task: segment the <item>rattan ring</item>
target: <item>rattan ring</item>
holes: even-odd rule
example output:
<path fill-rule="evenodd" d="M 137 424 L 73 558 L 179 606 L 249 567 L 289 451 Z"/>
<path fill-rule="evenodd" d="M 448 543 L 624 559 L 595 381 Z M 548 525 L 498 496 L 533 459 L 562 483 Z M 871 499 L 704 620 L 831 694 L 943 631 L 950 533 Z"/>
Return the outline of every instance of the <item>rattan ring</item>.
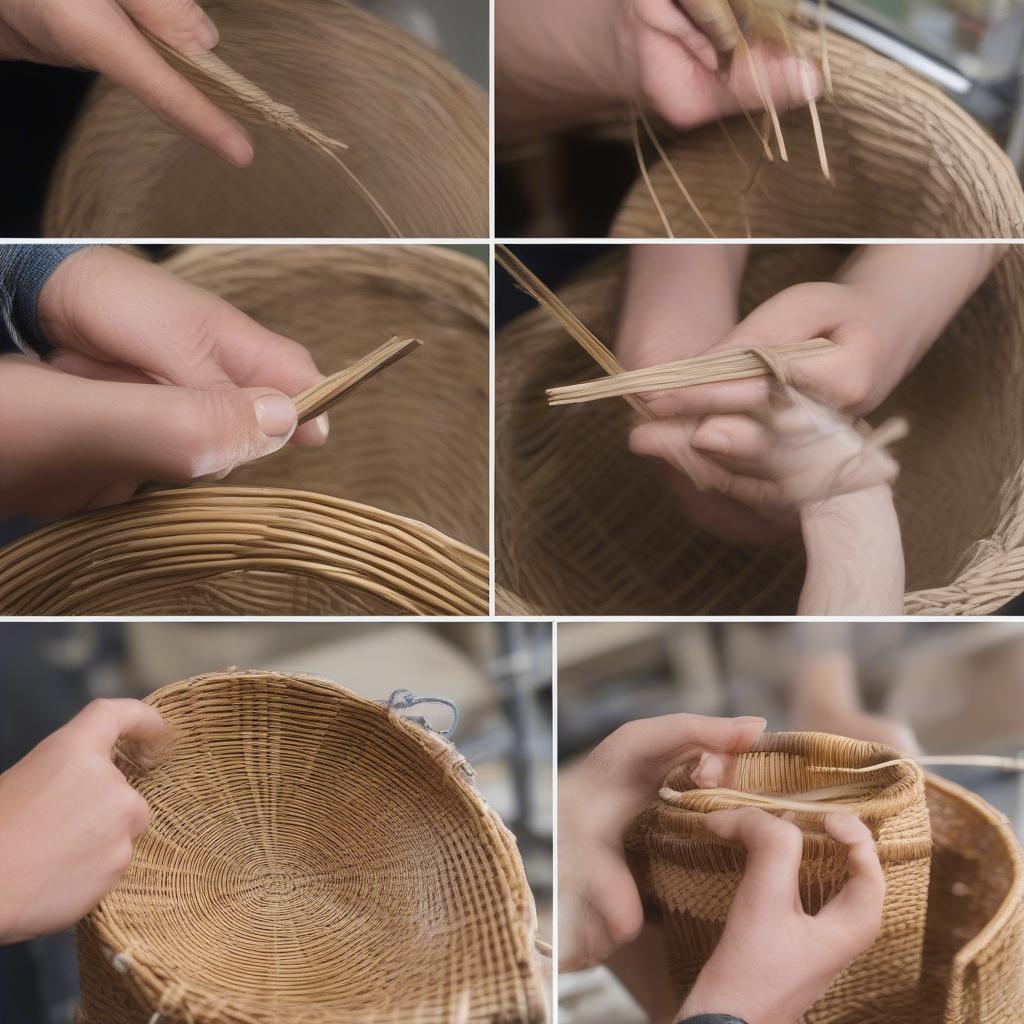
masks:
<path fill-rule="evenodd" d="M 82 999 L 79 1024 L 314 1024 L 538 1024 L 546 1018 L 536 957 L 534 905 L 514 838 L 473 788 L 464 760 L 449 742 L 392 710 L 322 679 L 265 672 L 234 671 L 203 676 L 163 688 L 147 699 L 167 721 L 172 741 L 169 756 L 155 766 L 141 766 L 123 750 L 117 763 L 151 807 L 152 823 L 136 841 L 128 873 L 80 925 L 78 933 Z"/>

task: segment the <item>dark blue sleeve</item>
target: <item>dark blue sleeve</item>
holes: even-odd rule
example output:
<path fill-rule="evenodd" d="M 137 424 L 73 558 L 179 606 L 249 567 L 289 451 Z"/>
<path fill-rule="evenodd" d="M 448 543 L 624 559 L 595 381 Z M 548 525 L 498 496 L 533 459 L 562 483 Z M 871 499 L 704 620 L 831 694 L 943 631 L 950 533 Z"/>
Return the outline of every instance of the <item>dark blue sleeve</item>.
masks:
<path fill-rule="evenodd" d="M 50 346 L 38 331 L 37 308 L 39 295 L 46 281 L 60 263 L 84 246 L 77 245 L 18 244 L 0 244 L 0 350 L 34 353 L 45 356 Z"/>

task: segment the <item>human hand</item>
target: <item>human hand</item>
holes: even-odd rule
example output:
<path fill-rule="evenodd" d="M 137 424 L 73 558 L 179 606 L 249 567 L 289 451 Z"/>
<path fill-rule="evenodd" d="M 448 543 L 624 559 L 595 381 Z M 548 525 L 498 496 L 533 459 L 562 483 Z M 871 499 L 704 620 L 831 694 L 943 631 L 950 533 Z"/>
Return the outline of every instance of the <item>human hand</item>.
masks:
<path fill-rule="evenodd" d="M 577 970 L 606 961 L 616 950 L 638 937 L 644 921 L 638 889 L 624 857 L 624 836 L 635 817 L 657 793 L 670 769 L 709 752 L 727 756 L 747 751 L 762 733 L 766 722 L 759 718 L 726 719 L 677 714 L 628 723 L 615 731 L 578 764 L 561 772 L 559 807 L 559 957 L 561 970 Z"/>
<path fill-rule="evenodd" d="M 296 428 L 296 412 L 290 398 L 322 378 L 306 349 L 297 343 L 265 329 L 225 301 L 123 251 L 105 246 L 78 251 L 61 264 L 42 288 L 38 306 L 39 331 L 56 347 L 46 366 L 20 356 L 0 356 L 0 433 L 4 471 L 0 494 L 0 514 L 58 515 L 125 501 L 145 481 L 186 482 L 199 478 L 221 478 L 238 464 L 275 452 L 291 439 L 300 444 L 323 444 L 327 435 L 326 415 Z"/>
<path fill-rule="evenodd" d="M 821 91 L 823 78 L 814 64 L 760 43 L 751 47 L 751 60 L 734 59 L 725 80 L 719 74 L 720 62 L 713 42 L 673 0 L 499 0 L 495 10 L 497 109 L 501 138 L 505 144 L 541 131 L 559 130 L 598 114 L 612 105 L 635 101 L 652 110 L 677 129 L 688 129 L 740 111 L 761 109 L 766 94 L 779 110 L 804 105 Z M 699 13 L 703 0 L 686 0 L 688 9 Z"/>
<path fill-rule="evenodd" d="M 721 939 L 700 973 L 677 1018 L 681 1019 L 702 1014 L 732 1014 L 752 1024 L 794 1024 L 824 993 L 839 973 L 872 944 L 881 926 L 885 882 L 873 839 L 867 826 L 851 814 L 829 814 L 824 818 L 825 831 L 847 848 L 849 879 L 841 891 L 813 917 L 802 909 L 799 887 L 799 870 L 803 847 L 802 833 L 796 825 L 755 808 L 713 812 L 703 818 L 704 827 L 724 840 L 742 845 L 747 851 L 745 872 L 732 903 Z"/>
<path fill-rule="evenodd" d="M 163 59 L 140 31 L 140 27 L 170 46 L 186 53 L 212 49 L 218 42 L 217 28 L 195 0 L 0 0 L 0 58 L 82 68 L 100 72 L 136 96 L 165 123 L 220 155 L 225 161 L 241 168 L 253 160 L 253 146 L 243 128 L 175 70 Z"/>
<path fill-rule="evenodd" d="M 69 928 L 91 910 L 127 870 L 132 854 L 132 840 L 149 825 L 148 805 L 110 760 L 113 747 L 119 740 L 130 740 L 141 754 L 157 758 L 165 741 L 165 724 L 156 709 L 136 700 L 97 700 L 46 739 L 0 777 L 0 946 Z"/>

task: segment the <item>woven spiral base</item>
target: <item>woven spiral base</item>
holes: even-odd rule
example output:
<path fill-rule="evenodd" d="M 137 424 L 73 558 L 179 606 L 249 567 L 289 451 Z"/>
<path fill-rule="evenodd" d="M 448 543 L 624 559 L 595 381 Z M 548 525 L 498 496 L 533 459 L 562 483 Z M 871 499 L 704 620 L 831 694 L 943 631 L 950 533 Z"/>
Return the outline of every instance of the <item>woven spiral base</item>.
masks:
<path fill-rule="evenodd" d="M 152 823 L 136 842 L 128 874 L 78 928 L 83 1024 L 304 1024 L 315 1021 L 336 1024 L 527 1024 L 545 1019 L 533 948 L 535 933 L 533 902 L 513 837 L 467 781 L 463 760 L 446 741 L 335 684 L 315 678 L 243 671 L 203 676 L 162 689 L 148 699 L 169 723 L 173 742 L 169 759 L 145 772 L 121 755 L 119 765 L 153 810 Z"/>
<path fill-rule="evenodd" d="M 233 484 L 294 488 L 350 499 L 424 522 L 483 551 L 488 546 L 489 326 L 489 276 L 480 261 L 450 250 L 420 246 L 197 246 L 180 249 L 163 264 L 179 277 L 223 297 L 267 327 L 306 345 L 324 374 L 346 366 L 394 336 L 419 338 L 424 345 L 413 355 L 331 410 L 332 437 L 321 449 L 290 446 L 270 457 L 237 470 L 228 480 Z"/>
<path fill-rule="evenodd" d="M 841 802 L 858 804 L 858 815 L 874 832 L 886 880 L 886 895 L 881 930 L 873 945 L 842 972 L 806 1017 L 807 1024 L 901 1021 L 917 1000 L 921 976 L 931 844 L 923 774 L 915 764 L 903 763 L 866 774 L 845 772 L 900 757 L 898 753 L 882 746 L 818 734 L 782 734 L 764 737 L 752 752 L 738 756 L 734 788 L 744 793 L 787 795 L 854 783 L 856 788 Z M 635 873 L 657 918 L 663 921 L 667 956 L 678 998 L 682 1001 L 719 940 L 736 889 L 744 874 L 744 852 L 700 827 L 704 813 L 746 805 L 726 795 L 695 790 L 686 766 L 669 775 L 660 801 L 637 824 L 629 839 Z M 796 812 L 795 820 L 806 828 L 800 878 L 801 898 L 807 913 L 816 913 L 843 885 L 847 877 L 845 849 L 822 831 L 822 813 Z"/>
<path fill-rule="evenodd" d="M 262 488 L 210 487 L 154 493 L 108 509 L 83 514 L 38 531 L 0 550 L 0 615 L 487 615 L 489 593 L 489 565 L 487 557 L 420 523 L 362 505 L 309 492 Z"/>
<path fill-rule="evenodd" d="M 687 524 L 657 464 L 631 455 L 626 447 L 631 411 L 621 400 L 548 408 L 544 389 L 597 377 L 594 363 L 543 313 L 534 309 L 500 332 L 497 347 L 496 422 L 496 551 L 500 608 L 551 614 L 794 614 L 804 572 L 801 545 L 747 548 L 729 545 Z M 1024 432 L 1019 427 L 1019 396 L 1024 385 L 1024 369 L 1019 340 L 1024 334 L 1024 254 L 1013 247 L 924 360 L 871 419 L 905 416 L 911 433 L 895 452 L 902 469 L 895 490 L 907 564 L 908 614 L 989 614 L 1024 590 Z M 743 288 L 743 313 L 790 284 L 831 278 L 844 256 L 843 247 L 812 246 L 753 248 Z M 560 293 L 571 309 L 605 342 L 613 341 L 624 273 L 623 258 L 615 256 L 593 266 Z"/>
<path fill-rule="evenodd" d="M 407 237 L 483 237 L 488 225 L 488 115 L 485 95 L 449 64 L 400 31 L 341 0 L 211 0 L 205 5 L 221 32 L 217 56 L 280 102 L 294 108 L 309 125 L 350 147 L 341 156 Z M 278 128 L 249 122 L 257 158 L 248 169 L 235 169 L 170 129 L 125 91 L 101 80 L 79 116 L 53 179 L 43 227 L 47 236 L 152 237 L 380 237 L 389 234 L 383 222 L 342 169 L 323 153 Z"/>
<path fill-rule="evenodd" d="M 783 115 L 783 130 L 789 161 L 764 159 L 760 141 L 742 116 L 689 133 L 668 151 L 673 166 L 714 233 L 721 237 L 947 237 L 1024 238 L 1024 192 L 1010 161 L 979 124 L 939 90 L 899 64 L 837 34 L 828 33 L 828 48 L 835 96 L 818 101 L 822 129 L 832 180 L 823 177 L 808 109 Z M 650 165 L 651 183 L 676 237 L 704 237 L 708 235 L 663 163 Z M 665 227 L 643 181 L 639 177 L 611 229 L 616 237 L 665 237 Z M 821 46 L 815 33 L 802 33 L 805 51 L 816 56 Z"/>
<path fill-rule="evenodd" d="M 805 1023 L 902 1024 L 907 1020 L 929 1024 L 1010 1024 L 1024 1016 L 1024 858 L 1011 824 L 979 797 L 939 777 L 924 777 L 917 766 L 905 763 L 864 774 L 844 773 L 842 769 L 880 763 L 895 755 L 879 745 L 814 734 L 764 736 L 754 753 L 740 756 L 734 788 L 740 792 L 781 794 L 856 782 L 862 789 L 845 800 L 862 802 L 858 813 L 875 835 L 887 883 L 882 928 L 872 947 L 852 963 L 804 1018 Z M 719 937 L 744 866 L 744 854 L 700 827 L 703 813 L 750 803 L 694 789 L 685 767 L 670 774 L 661 800 L 642 814 L 627 837 L 627 850 L 651 919 L 662 923 L 667 961 L 680 999 L 685 995 Z M 846 879 L 845 851 L 814 825 L 821 816 L 797 811 L 796 820 L 806 827 L 800 881 L 804 909 L 814 913 Z"/>

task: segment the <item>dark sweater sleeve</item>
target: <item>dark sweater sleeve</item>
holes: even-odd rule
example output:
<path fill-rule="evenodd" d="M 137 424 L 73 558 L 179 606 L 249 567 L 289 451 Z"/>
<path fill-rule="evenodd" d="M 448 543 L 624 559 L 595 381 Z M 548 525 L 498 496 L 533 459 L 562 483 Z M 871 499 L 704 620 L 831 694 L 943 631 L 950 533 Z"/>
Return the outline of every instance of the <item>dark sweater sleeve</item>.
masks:
<path fill-rule="evenodd" d="M 0 350 L 45 356 L 50 346 L 39 333 L 37 317 L 38 299 L 43 286 L 56 268 L 67 258 L 84 247 L 79 245 L 19 244 L 0 244 Z"/>

